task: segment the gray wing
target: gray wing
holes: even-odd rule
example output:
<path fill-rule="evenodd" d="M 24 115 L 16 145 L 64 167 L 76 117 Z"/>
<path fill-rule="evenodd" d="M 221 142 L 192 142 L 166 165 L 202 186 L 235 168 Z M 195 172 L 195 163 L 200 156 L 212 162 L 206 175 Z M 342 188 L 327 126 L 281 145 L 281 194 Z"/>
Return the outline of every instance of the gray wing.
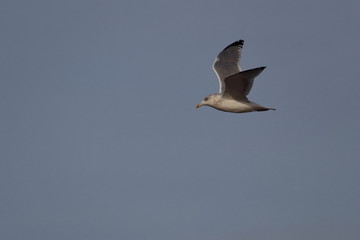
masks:
<path fill-rule="evenodd" d="M 246 100 L 246 97 L 249 93 L 252 87 L 255 77 L 259 75 L 265 68 L 266 67 L 260 67 L 258 68 L 252 69 L 240 72 L 227 77 L 224 80 L 224 91 L 222 95 L 224 97 L 240 100 Z"/>
<path fill-rule="evenodd" d="M 224 90 L 224 79 L 229 76 L 239 72 L 241 71 L 240 63 L 241 52 L 244 42 L 243 40 L 239 40 L 227 46 L 217 57 L 213 65 L 213 69 L 215 72 L 219 80 L 220 88 L 220 94 L 222 94 Z"/>

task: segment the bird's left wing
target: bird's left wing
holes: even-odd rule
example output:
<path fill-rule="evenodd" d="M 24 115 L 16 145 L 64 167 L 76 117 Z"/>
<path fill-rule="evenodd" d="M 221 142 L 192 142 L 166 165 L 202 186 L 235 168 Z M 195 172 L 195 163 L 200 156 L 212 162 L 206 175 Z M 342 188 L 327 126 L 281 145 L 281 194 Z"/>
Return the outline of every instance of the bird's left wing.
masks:
<path fill-rule="evenodd" d="M 224 80 L 224 91 L 222 95 L 222 96 L 226 98 L 230 98 L 240 100 L 244 100 L 249 93 L 252 87 L 255 77 L 259 75 L 265 68 L 266 67 L 261 67 L 253 69 L 252 69 L 240 72 L 227 77 Z"/>

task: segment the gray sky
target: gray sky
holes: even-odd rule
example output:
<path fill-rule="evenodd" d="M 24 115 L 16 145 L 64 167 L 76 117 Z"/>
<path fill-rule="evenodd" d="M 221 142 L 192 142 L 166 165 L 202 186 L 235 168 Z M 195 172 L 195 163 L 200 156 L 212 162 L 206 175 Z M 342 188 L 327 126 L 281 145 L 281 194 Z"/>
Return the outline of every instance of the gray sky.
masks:
<path fill-rule="evenodd" d="M 356 239 L 360 236 L 359 142 L 360 63 L 359 1 L 264 1 L 176 1 L 42 0 L 28 1 L 1 0 L 0 5 L 0 111 L 0 238 L 10 240 L 66 239 L 191 240 L 246 240 Z M 268 66 L 257 79 L 249 98 L 265 106 L 274 107 L 277 111 L 241 114 L 226 113 L 204 107 L 197 110 L 193 107 L 205 96 L 218 91 L 218 82 L 211 68 L 215 56 L 228 44 L 240 39 L 245 39 L 242 61 L 243 69 Z"/>

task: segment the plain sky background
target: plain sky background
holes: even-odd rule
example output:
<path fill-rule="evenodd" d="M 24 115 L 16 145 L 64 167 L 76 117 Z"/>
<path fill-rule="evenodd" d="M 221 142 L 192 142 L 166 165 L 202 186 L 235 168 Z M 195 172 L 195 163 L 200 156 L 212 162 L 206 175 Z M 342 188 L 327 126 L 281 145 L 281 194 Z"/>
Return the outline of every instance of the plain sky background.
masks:
<path fill-rule="evenodd" d="M 46 0 L 0 0 L 0 238 L 8 240 L 28 239 L 77 240 L 115 239 L 134 240 L 245 240 L 359 239 L 360 233 L 360 93 L 360 5 L 359 1 L 310 0 L 296 1 L 266 0 L 184 1 Z M 245 39 L 242 61 L 243 69 L 268 66 L 255 81 L 249 99 L 277 110 L 268 112 L 237 114 L 221 112 L 208 107 L 194 108 L 205 96 L 218 91 L 218 82 L 211 68 L 215 57 L 225 46 L 239 39 Z"/>

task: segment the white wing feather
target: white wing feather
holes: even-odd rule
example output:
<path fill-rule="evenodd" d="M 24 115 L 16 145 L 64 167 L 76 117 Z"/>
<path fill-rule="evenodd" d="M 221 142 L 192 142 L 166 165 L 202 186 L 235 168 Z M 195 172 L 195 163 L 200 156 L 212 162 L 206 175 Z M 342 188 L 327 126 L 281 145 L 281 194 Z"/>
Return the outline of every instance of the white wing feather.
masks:
<path fill-rule="evenodd" d="M 217 76 L 219 81 L 220 87 L 219 94 L 223 94 L 225 87 L 224 79 L 229 76 L 242 71 L 240 64 L 240 61 L 242 49 L 244 42 L 243 40 L 240 40 L 233 43 L 228 46 L 221 52 L 219 54 L 215 60 L 214 65 L 213 63 L 213 68 Z"/>

